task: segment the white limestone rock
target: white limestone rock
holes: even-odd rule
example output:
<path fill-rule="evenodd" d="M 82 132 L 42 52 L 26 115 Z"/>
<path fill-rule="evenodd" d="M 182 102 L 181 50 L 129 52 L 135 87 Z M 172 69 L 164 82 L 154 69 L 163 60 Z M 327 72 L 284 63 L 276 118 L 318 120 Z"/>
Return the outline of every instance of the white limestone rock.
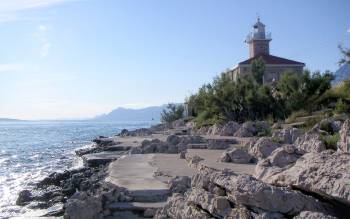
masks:
<path fill-rule="evenodd" d="M 340 139 L 338 143 L 338 150 L 345 152 L 350 152 L 350 119 L 347 119 L 343 124 L 339 133 L 340 135 Z"/>
<path fill-rule="evenodd" d="M 322 213 L 318 212 L 304 211 L 302 212 L 298 215 L 293 218 L 294 219 L 337 219 L 336 217 Z"/>
<path fill-rule="evenodd" d="M 279 130 L 275 130 L 273 133 L 272 138 L 277 140 L 283 143 L 288 144 L 293 144 L 297 138 L 301 135 L 301 131 L 300 130 L 296 128 L 290 127 L 291 128 L 287 128 Z"/>
<path fill-rule="evenodd" d="M 267 183 L 279 186 L 292 186 L 308 192 L 312 192 L 329 199 L 338 201 L 350 206 L 350 153 L 334 152 L 328 150 L 320 153 L 308 153 L 299 158 L 294 164 L 288 165 L 281 168 L 267 163 L 270 163 L 271 157 L 258 164 L 255 176 Z M 292 162 L 295 158 L 291 158 Z M 298 156 L 296 154 L 292 156 Z"/>
<path fill-rule="evenodd" d="M 241 126 L 234 134 L 235 137 L 246 137 L 261 136 L 265 136 L 269 134 L 270 130 L 270 126 L 268 122 L 264 121 L 260 121 L 254 122 L 249 121 L 244 123 Z"/>
<path fill-rule="evenodd" d="M 252 159 L 252 156 L 245 150 L 241 148 L 234 148 L 234 149 L 226 151 L 224 151 L 220 158 L 221 161 L 224 162 L 241 163 L 241 164 L 250 163 Z"/>
<path fill-rule="evenodd" d="M 169 185 L 170 191 L 173 193 L 183 193 L 187 191 L 190 188 L 191 184 L 191 178 L 187 176 L 176 176 L 176 177 L 170 180 Z"/>
<path fill-rule="evenodd" d="M 279 213 L 287 215 L 295 215 L 302 211 L 307 210 L 321 212 L 327 212 L 329 207 L 329 206 L 310 196 L 305 195 L 298 191 L 295 191 L 287 188 L 271 186 L 251 176 L 242 174 L 238 175 L 233 173 L 214 172 L 208 176 L 210 181 L 226 189 L 228 199 L 232 202 L 247 206 L 251 208 L 257 208 L 269 212 Z"/>
<path fill-rule="evenodd" d="M 219 134 L 221 136 L 233 136 L 236 131 L 240 128 L 240 124 L 234 121 L 229 121 L 231 122 L 226 123 L 222 128 Z"/>
<path fill-rule="evenodd" d="M 215 217 L 222 218 L 226 215 L 231 211 L 231 207 L 229 202 L 226 197 L 218 196 L 216 196 L 216 195 L 199 188 L 194 188 L 187 194 L 186 201 L 198 206 L 208 212 Z"/>
<path fill-rule="evenodd" d="M 305 151 L 306 152 L 321 152 L 327 149 L 324 142 L 321 136 L 318 132 L 309 132 L 297 138 L 294 144 L 295 145 L 300 149 Z"/>
<path fill-rule="evenodd" d="M 212 218 L 208 213 L 204 211 L 199 209 L 195 206 L 187 203 L 185 196 L 184 196 L 180 194 L 176 193 L 171 197 L 169 198 L 166 205 L 162 208 L 157 211 L 155 216 L 153 217 L 156 219 L 167 219 L 171 218 L 182 219 L 210 219 Z"/>
<path fill-rule="evenodd" d="M 273 141 L 273 139 L 268 137 L 260 137 L 254 144 L 254 145 L 249 148 L 248 153 L 254 157 L 259 160 L 267 157 L 276 149 L 281 146 L 281 144 L 277 142 Z"/>
<path fill-rule="evenodd" d="M 285 145 L 273 151 L 271 155 L 265 159 L 259 161 L 256 166 L 255 171 L 255 177 L 256 177 L 263 180 L 281 172 L 289 166 L 287 165 L 293 165 L 304 153 L 303 151 L 299 149 L 292 145 Z"/>

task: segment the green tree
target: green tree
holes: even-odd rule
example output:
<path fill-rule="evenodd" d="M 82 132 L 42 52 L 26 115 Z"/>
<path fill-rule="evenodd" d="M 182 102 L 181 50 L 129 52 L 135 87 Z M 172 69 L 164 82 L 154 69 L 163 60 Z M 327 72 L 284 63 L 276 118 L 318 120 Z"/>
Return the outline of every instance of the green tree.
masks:
<path fill-rule="evenodd" d="M 169 103 L 166 108 L 166 109 L 163 110 L 161 114 L 161 121 L 164 123 L 169 123 L 182 118 L 184 117 L 184 106 L 180 104 L 177 104 Z"/>
<path fill-rule="evenodd" d="M 349 64 L 350 62 L 350 50 L 349 48 L 345 48 L 341 45 L 338 46 L 338 47 L 340 51 L 343 56 L 340 60 L 339 63 L 340 65 L 345 64 Z"/>
<path fill-rule="evenodd" d="M 251 69 L 253 77 L 258 84 L 262 84 L 263 82 L 263 78 L 265 70 L 265 64 L 264 60 L 260 57 L 257 59 L 253 60 Z"/>

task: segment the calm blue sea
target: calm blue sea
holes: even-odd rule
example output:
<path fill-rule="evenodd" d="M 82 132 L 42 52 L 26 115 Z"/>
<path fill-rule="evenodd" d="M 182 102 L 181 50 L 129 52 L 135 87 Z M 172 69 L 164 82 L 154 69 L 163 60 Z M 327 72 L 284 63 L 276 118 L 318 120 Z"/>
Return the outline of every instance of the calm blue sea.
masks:
<path fill-rule="evenodd" d="M 0 218 L 23 215 L 29 210 L 15 205 L 18 192 L 25 188 L 30 188 L 36 182 L 54 171 L 61 171 L 81 165 L 81 160 L 74 155 L 75 149 L 91 145 L 91 140 L 99 135 L 110 136 L 119 132 L 124 128 L 131 130 L 152 125 L 155 122 L 132 122 L 128 123 L 124 122 L 103 122 L 59 121 L 41 121 L 29 122 L 0 122 Z"/>

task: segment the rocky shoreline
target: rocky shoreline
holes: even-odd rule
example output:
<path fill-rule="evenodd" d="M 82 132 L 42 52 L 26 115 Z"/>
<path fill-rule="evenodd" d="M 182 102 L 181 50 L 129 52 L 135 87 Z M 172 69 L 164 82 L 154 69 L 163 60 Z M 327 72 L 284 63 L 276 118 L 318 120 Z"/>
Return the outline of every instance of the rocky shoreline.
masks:
<path fill-rule="evenodd" d="M 350 120 L 346 118 L 327 118 L 316 124 L 312 129 L 305 131 L 299 128 L 283 126 L 262 121 L 239 124 L 234 122 L 197 129 L 192 121 L 179 120 L 169 124 L 162 124 L 132 131 L 124 130 L 116 136 L 108 137 L 101 136 L 93 141 L 93 147 L 75 151 L 84 160 L 84 167 L 59 173 L 53 173 L 37 184 L 33 190 L 24 190 L 19 193 L 17 205 L 35 209 L 49 209 L 45 217 L 61 217 L 69 219 L 126 218 L 257 218 L 294 218 L 298 219 L 327 218 L 346 218 L 350 211 Z M 339 140 L 335 146 L 330 144 L 328 139 L 339 134 Z"/>

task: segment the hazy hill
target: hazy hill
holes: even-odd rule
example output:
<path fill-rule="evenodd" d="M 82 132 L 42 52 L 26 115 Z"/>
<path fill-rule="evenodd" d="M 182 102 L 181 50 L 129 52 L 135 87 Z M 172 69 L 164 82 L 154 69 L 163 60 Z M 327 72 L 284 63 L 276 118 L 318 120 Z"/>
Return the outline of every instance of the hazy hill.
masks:
<path fill-rule="evenodd" d="M 18 121 L 22 121 L 17 119 L 4 118 L 0 118 L 0 121 L 7 122 L 11 122 L 14 121 L 12 122 Z"/>
<path fill-rule="evenodd" d="M 342 81 L 346 79 L 350 79 L 350 64 L 346 64 L 342 66 L 335 72 L 335 78 L 333 82 L 333 84 L 337 84 Z"/>
<path fill-rule="evenodd" d="M 149 107 L 140 109 L 138 109 L 118 108 L 114 110 L 107 114 L 99 115 L 101 116 L 97 116 L 92 120 L 99 121 L 149 121 L 153 120 L 156 121 L 160 121 L 160 117 L 162 110 L 166 107 L 164 106 L 151 106 L 153 107 Z"/>

